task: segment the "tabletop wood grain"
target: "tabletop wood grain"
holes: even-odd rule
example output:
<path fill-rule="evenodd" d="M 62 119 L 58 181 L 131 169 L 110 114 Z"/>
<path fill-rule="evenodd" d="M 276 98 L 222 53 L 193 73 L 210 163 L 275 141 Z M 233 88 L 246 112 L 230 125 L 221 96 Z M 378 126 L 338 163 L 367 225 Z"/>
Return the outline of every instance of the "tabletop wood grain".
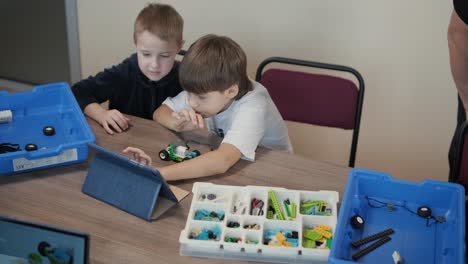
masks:
<path fill-rule="evenodd" d="M 171 209 L 157 221 L 148 222 L 108 205 L 82 193 L 81 188 L 87 173 L 88 161 L 80 164 L 59 167 L 0 177 L 0 214 L 24 220 L 77 230 L 90 234 L 91 241 L 90 250 L 90 264 L 109 263 L 117 264 L 130 263 L 238 263 L 239 261 L 231 260 L 184 257 L 179 255 L 179 234 L 184 229 L 192 198 L 191 194 L 175 207 Z M 171 183 L 190 192 L 195 181 L 207 181 L 217 184 L 242 186 L 251 185 L 281 187 L 297 190 L 336 190 L 342 196 L 349 168 L 311 160 L 302 156 L 260 148 L 258 148 L 255 163 L 241 160 L 224 174 L 196 180 L 185 180 Z M 96 137 L 97 144 L 118 152 L 128 146 L 140 147 L 153 157 L 153 166 L 159 167 L 171 164 L 158 159 L 158 152 L 178 137 L 155 122 L 131 116 L 133 126 L 126 132 L 110 136 L 93 120 L 88 121 Z M 209 151 L 209 147 L 195 144 L 192 148 L 196 148 L 203 152 Z"/>

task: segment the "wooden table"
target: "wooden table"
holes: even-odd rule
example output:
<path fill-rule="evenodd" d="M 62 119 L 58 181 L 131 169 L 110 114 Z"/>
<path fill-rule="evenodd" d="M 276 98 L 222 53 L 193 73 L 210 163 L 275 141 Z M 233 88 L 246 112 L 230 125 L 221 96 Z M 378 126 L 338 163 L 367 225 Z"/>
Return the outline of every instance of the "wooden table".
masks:
<path fill-rule="evenodd" d="M 90 264 L 107 263 L 117 264 L 122 263 L 140 264 L 149 263 L 237 263 L 237 261 L 185 257 L 179 256 L 179 235 L 185 224 L 193 195 L 188 196 L 178 205 L 170 210 L 157 221 L 147 222 L 108 205 L 82 193 L 81 189 L 87 170 L 88 162 L 9 176 L 0 177 L 0 214 L 24 220 L 42 223 L 81 231 L 90 234 L 91 239 L 90 254 Z M 225 174 L 201 179 L 218 184 L 243 186 L 250 185 L 270 186 L 301 190 L 334 190 L 340 192 L 341 199 L 349 169 L 331 164 L 314 161 L 301 156 L 261 148 L 258 150 L 255 163 L 241 160 Z M 174 134 L 152 121 L 131 116 L 133 127 L 123 134 L 109 135 L 94 121 L 88 120 L 96 137 L 97 144 L 115 151 L 120 151 L 129 145 L 142 148 L 152 156 L 156 167 L 169 164 L 158 159 L 158 152 L 177 137 Z M 189 191 L 196 179 L 171 183 Z M 201 147 L 202 153 L 209 148 Z"/>

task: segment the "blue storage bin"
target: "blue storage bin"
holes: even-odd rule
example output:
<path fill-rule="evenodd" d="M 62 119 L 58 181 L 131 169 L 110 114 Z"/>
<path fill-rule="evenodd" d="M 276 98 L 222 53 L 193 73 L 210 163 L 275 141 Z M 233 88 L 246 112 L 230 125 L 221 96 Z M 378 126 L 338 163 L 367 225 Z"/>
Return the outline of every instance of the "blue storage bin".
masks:
<path fill-rule="evenodd" d="M 393 179 L 389 174 L 361 169 L 352 169 L 349 175 L 338 218 L 334 239 L 329 258 L 329 263 L 384 263 L 395 264 L 392 255 L 397 250 L 405 263 L 448 263 L 452 264 L 465 263 L 465 192 L 461 185 L 451 183 L 428 180 L 417 183 Z M 352 247 L 351 243 L 389 228 L 393 228 L 394 233 L 389 235 L 391 240 L 355 261 L 354 262 L 352 256 L 375 241 L 368 243 L 357 248 Z M 351 218 L 356 214 L 362 216 L 365 225 L 360 229 L 351 227 Z M 418 209 L 424 205 L 431 209 L 433 218 L 423 218 L 417 214 Z M 439 221 L 434 219 L 439 216 Z"/>
<path fill-rule="evenodd" d="M 87 143 L 95 142 L 95 138 L 67 83 L 54 83 L 35 87 L 32 91 L 15 93 L 0 92 L 0 111 L 8 110 L 12 112 L 12 122 L 0 123 L 0 143 L 11 143 L 18 144 L 22 151 L 0 153 L 0 175 L 17 173 L 63 165 L 81 162 L 87 159 L 88 153 Z M 45 126 L 51 126 L 55 128 L 55 135 L 47 136 L 42 132 Z M 38 149 L 34 151 L 25 151 L 25 145 L 31 143 L 36 144 Z"/>

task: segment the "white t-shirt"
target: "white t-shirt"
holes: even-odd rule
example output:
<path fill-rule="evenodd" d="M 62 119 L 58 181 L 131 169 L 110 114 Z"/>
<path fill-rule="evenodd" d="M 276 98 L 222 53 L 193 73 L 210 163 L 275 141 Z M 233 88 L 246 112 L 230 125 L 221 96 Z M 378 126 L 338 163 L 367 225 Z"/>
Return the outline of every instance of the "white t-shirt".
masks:
<path fill-rule="evenodd" d="M 211 117 L 205 118 L 205 122 L 209 131 L 223 137 L 222 143 L 228 143 L 234 145 L 242 154 L 244 159 L 253 161 L 255 158 L 255 151 L 258 145 L 272 149 L 284 150 L 292 153 L 293 150 L 290 141 L 287 128 L 278 110 L 274 104 L 267 90 L 259 83 L 252 81 L 253 86 L 253 90 L 249 92 L 240 99 L 233 101 L 231 105 L 226 110 Z M 173 98 L 168 98 L 162 103 L 169 107 L 174 111 L 178 112 L 184 109 L 192 109 L 188 103 L 187 95 L 187 91 L 183 91 Z"/>

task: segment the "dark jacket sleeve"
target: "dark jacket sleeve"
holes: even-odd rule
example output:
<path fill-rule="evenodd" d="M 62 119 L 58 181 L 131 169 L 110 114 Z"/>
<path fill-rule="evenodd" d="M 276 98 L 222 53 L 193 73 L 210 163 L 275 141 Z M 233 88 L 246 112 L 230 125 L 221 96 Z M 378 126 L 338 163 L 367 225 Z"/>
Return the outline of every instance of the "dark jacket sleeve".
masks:
<path fill-rule="evenodd" d="M 92 103 L 101 103 L 111 99 L 118 87 L 128 83 L 130 72 L 130 60 L 126 59 L 121 63 L 98 73 L 97 75 L 89 77 L 74 84 L 71 89 L 82 110 L 88 105 Z"/>
<path fill-rule="evenodd" d="M 454 0 L 453 2 L 454 8 L 458 16 L 463 20 L 466 25 L 468 25 L 468 1 L 464 0 Z"/>

